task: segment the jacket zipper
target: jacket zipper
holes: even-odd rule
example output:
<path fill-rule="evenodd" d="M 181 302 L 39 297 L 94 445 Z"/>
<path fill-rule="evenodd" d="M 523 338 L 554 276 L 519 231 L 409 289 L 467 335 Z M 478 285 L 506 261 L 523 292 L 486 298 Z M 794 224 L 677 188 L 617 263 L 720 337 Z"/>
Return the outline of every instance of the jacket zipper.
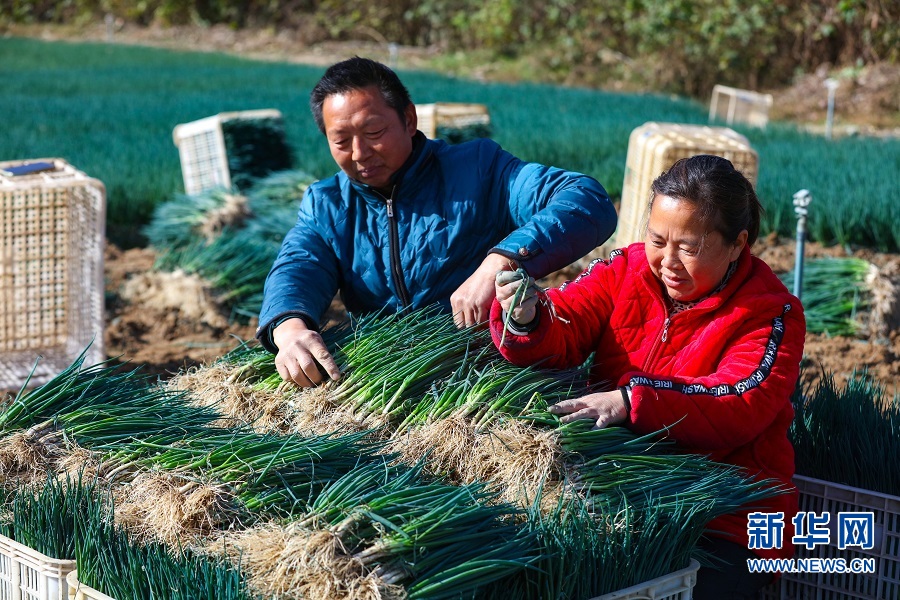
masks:
<path fill-rule="evenodd" d="M 666 316 L 660 336 L 655 340 L 650 352 L 648 354 L 643 365 L 642 370 L 646 372 L 649 368 L 649 365 L 654 361 L 661 345 L 667 342 L 669 330 L 672 320 L 675 315 Z M 661 295 L 656 287 L 651 286 L 650 288 L 653 293 L 662 303 L 668 315 L 668 306 L 665 299 Z M 706 312 L 710 308 L 697 309 L 695 306 L 692 311 L 700 310 L 702 312 Z"/>
<path fill-rule="evenodd" d="M 650 365 L 655 359 L 655 357 L 661 344 L 666 342 L 668 338 L 668 332 L 672 317 L 667 317 L 664 322 L 662 331 L 660 336 L 655 340 L 650 352 L 648 354 L 643 365 L 642 370 L 646 372 Z"/>
<path fill-rule="evenodd" d="M 399 234 L 397 221 L 394 217 L 393 204 L 396 185 L 391 190 L 391 196 L 385 199 L 386 203 L 389 228 L 389 250 L 392 275 L 394 279 L 396 289 L 398 293 L 402 307 L 407 308 L 411 303 L 404 279 L 400 259 Z"/>

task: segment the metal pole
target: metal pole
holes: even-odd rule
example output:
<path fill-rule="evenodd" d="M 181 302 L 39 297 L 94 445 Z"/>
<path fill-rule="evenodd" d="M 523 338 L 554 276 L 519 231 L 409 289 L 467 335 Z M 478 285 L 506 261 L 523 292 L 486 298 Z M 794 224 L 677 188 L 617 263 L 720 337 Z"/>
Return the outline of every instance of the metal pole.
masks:
<path fill-rule="evenodd" d="M 838 80 L 831 78 L 827 78 L 824 83 L 828 91 L 827 112 L 825 134 L 826 139 L 832 139 L 832 131 L 834 112 L 835 96 L 835 92 L 839 85 Z"/>
<path fill-rule="evenodd" d="M 399 50 L 399 46 L 395 43 L 389 43 L 389 67 L 394 70 L 396 70 L 398 61 Z"/>
<path fill-rule="evenodd" d="M 796 246 L 794 276 L 793 293 L 799 300 L 801 297 L 801 293 L 803 274 L 804 251 L 806 228 L 806 223 L 808 212 L 808 207 L 812 199 L 810 192 L 805 189 L 797 191 L 793 196 L 793 203 L 795 212 L 797 216 Z"/>
<path fill-rule="evenodd" d="M 110 13 L 106 13 L 104 18 L 106 29 L 106 42 L 113 42 L 114 37 L 114 33 L 115 17 Z"/>

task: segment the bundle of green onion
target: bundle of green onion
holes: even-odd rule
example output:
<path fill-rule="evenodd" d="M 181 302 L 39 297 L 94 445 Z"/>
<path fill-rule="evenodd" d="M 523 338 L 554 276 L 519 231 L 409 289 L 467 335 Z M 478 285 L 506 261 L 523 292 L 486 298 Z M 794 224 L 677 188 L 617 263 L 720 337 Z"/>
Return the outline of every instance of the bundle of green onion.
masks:
<path fill-rule="evenodd" d="M 365 432 L 340 436 L 335 434 L 308 438 L 295 435 L 264 435 L 249 431 L 212 431 L 182 439 L 174 443 L 161 444 L 153 440 L 137 440 L 120 446 L 120 450 L 108 456 L 109 461 L 138 465 L 165 472 L 199 478 L 204 481 L 226 484 L 249 511 L 273 514 L 290 515 L 305 511 L 326 484 L 342 476 L 362 462 L 366 462 L 379 449 L 378 445 L 365 439 Z"/>
<path fill-rule="evenodd" d="M 496 495 L 483 484 L 456 486 L 423 480 L 420 467 L 392 466 L 375 462 L 364 465 L 326 487 L 311 507 L 309 515 L 300 523 L 326 529 L 338 539 L 350 557 L 388 584 L 404 583 L 409 598 L 452 598 L 471 595 L 474 591 L 529 566 L 537 557 L 533 552 L 532 534 L 516 524 L 517 509 L 496 500 Z"/>
<path fill-rule="evenodd" d="M 101 489 L 96 481 L 76 477 L 59 480 L 49 477 L 44 485 L 36 488 L 22 487 L 13 490 L 7 502 L 5 518 L 0 521 L 0 532 L 49 557 L 65 560 L 76 559 L 79 581 L 119 600 L 133 600 L 213 598 L 220 600 L 250 600 L 238 567 L 179 548 L 170 548 L 158 543 L 139 544 L 132 540 L 127 531 L 115 526 L 113 502 L 109 493 Z"/>
<path fill-rule="evenodd" d="M 585 385 L 585 370 L 554 371 L 515 367 L 503 359 L 490 342 L 487 330 L 457 328 L 450 317 L 433 306 L 403 314 L 364 317 L 353 324 L 352 332 L 333 342 L 334 357 L 345 376 L 331 389 L 330 399 L 337 404 L 347 407 L 363 419 L 372 415 L 387 419 L 397 432 L 454 414 L 462 413 L 471 417 L 481 426 L 486 426 L 501 416 L 518 416 L 534 407 L 546 407 L 546 402 L 566 397 L 576 387 Z"/>
<path fill-rule="evenodd" d="M 586 599 L 629 587 L 670 573 L 687 566 L 694 548 L 704 529 L 695 527 L 698 520 L 693 513 L 699 508 L 687 502 L 673 510 L 652 502 L 641 508 L 633 507 L 624 498 L 601 507 L 591 507 L 576 494 L 563 494 L 550 512 L 542 507 L 540 497 L 529 508 L 525 527 L 534 534 L 535 555 L 539 557 L 531 569 L 525 569 L 486 588 L 478 597 L 499 600 L 509 598 L 553 598 Z"/>
<path fill-rule="evenodd" d="M 795 417 L 789 434 L 795 450 L 795 461 L 798 474 L 892 495 L 900 496 L 900 396 L 889 397 L 884 387 L 863 373 L 854 373 L 844 386 L 837 385 L 832 375 L 821 379 L 813 390 L 794 399 Z"/>
<path fill-rule="evenodd" d="M 250 188 L 260 179 L 271 173 L 291 168 L 293 161 L 293 152 L 287 142 L 283 120 L 278 116 L 264 117 L 225 119 L 221 124 L 222 135 L 227 157 L 230 176 L 233 186 L 242 190 Z"/>
<path fill-rule="evenodd" d="M 492 136 L 493 130 L 489 123 L 473 123 L 471 124 L 458 126 L 442 125 L 437 125 L 436 130 L 436 139 L 442 139 L 451 144 L 457 144 L 481 138 L 488 138 Z"/>
<path fill-rule="evenodd" d="M 203 277 L 219 292 L 222 301 L 231 306 L 236 317 L 248 318 L 258 315 L 261 306 L 263 283 L 280 247 L 282 239 L 295 221 L 300 199 L 313 178 L 302 170 L 276 172 L 255 182 L 245 191 L 247 196 L 236 196 L 223 190 L 213 190 L 193 196 L 181 195 L 158 206 L 150 223 L 144 230 L 152 246 L 161 253 L 154 268 L 164 271 L 180 270 Z"/>
<path fill-rule="evenodd" d="M 0 533 L 52 558 L 63 560 L 73 559 L 76 555 L 76 521 L 80 519 L 99 523 L 110 518 L 109 500 L 101 501 L 103 495 L 97 481 L 85 479 L 78 475 L 64 478 L 48 477 L 42 486 L 16 486 L 6 491 L 5 510 L 0 522 Z"/>
<path fill-rule="evenodd" d="M 205 598 L 220 600 L 250 600 L 251 596 L 246 589 L 239 567 L 231 563 L 201 555 L 183 548 L 172 548 L 158 542 L 136 543 L 124 529 L 116 526 L 111 514 L 107 519 L 77 518 L 75 522 L 75 556 L 79 581 L 117 600 L 154 600 L 160 598 L 180 599 Z"/>
<path fill-rule="evenodd" d="M 860 327 L 857 317 L 858 312 L 867 308 L 869 297 L 866 279 L 872 266 L 864 259 L 849 258 L 825 258 L 809 260 L 804 264 L 801 296 L 808 332 L 850 336 L 857 333 Z M 794 279 L 794 270 L 779 277 L 791 289 Z"/>
<path fill-rule="evenodd" d="M 23 389 L 0 406 L 0 432 L 9 432 L 36 426 L 44 426 L 51 431 L 61 427 L 88 444 L 113 444 L 130 438 L 175 431 L 182 435 L 202 430 L 221 416 L 215 410 L 194 405 L 184 393 L 173 392 L 155 384 L 152 377 L 137 370 L 125 371 L 108 363 L 101 363 L 82 368 L 85 356 L 83 352 L 71 365 L 47 383 L 32 390 Z"/>
<path fill-rule="evenodd" d="M 199 275 L 217 291 L 219 301 L 232 308 L 236 316 L 253 317 L 258 315 L 261 308 L 262 288 L 266 277 L 277 254 L 280 244 L 261 238 L 245 228 L 219 236 L 212 241 L 195 240 L 176 249 L 170 249 L 158 258 L 154 268 L 160 271 L 173 271 L 179 269 L 189 274 Z"/>

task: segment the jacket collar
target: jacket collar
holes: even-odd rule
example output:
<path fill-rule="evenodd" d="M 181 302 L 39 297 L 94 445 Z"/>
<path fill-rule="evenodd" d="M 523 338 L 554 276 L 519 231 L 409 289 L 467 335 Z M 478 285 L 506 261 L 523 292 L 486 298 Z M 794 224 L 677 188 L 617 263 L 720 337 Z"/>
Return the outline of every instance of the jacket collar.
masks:
<path fill-rule="evenodd" d="M 391 182 L 393 186 L 399 186 L 402 182 L 405 176 L 415 165 L 419 163 L 424 153 L 426 138 L 422 132 L 417 131 L 412 139 L 413 143 L 413 147 L 409 157 L 401 167 L 391 178 Z"/>

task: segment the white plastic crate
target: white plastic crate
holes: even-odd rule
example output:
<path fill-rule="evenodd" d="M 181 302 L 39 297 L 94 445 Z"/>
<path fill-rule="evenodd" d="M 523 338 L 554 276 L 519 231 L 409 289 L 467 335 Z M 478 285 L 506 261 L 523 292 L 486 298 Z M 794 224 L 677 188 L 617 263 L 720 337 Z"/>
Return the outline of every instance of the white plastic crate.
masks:
<path fill-rule="evenodd" d="M 800 493 L 800 511 L 829 512 L 833 523 L 838 512 L 872 512 L 874 516 L 874 547 L 870 550 L 853 547 L 838 550 L 836 532 L 832 531 L 830 544 L 816 546 L 809 550 L 803 545 L 797 546 L 796 558 L 844 558 L 847 563 L 856 558 L 871 558 L 875 560 L 875 572 L 870 574 L 801 573 L 785 573 L 759 595 L 761 600 L 897 600 L 900 596 L 900 497 L 888 495 L 803 476 L 797 475 L 793 480 Z"/>
<path fill-rule="evenodd" d="M 178 147 L 184 183 L 185 193 L 190 195 L 217 188 L 231 189 L 232 185 L 232 175 L 229 165 L 228 151 L 222 127 L 225 122 L 238 119 L 248 120 L 271 119 L 279 121 L 283 118 L 281 112 L 275 109 L 263 109 L 220 113 L 206 118 L 175 126 L 173 132 L 174 143 Z"/>
<path fill-rule="evenodd" d="M 769 110 L 773 104 L 773 98 L 772 94 L 766 94 L 720 85 L 715 85 L 711 96 L 709 114 L 709 122 L 713 123 L 716 119 L 724 121 L 728 125 L 737 124 L 746 124 L 757 127 L 765 127 L 769 119 Z"/>
<path fill-rule="evenodd" d="M 482 104 L 458 103 L 435 103 L 431 104 L 419 104 L 415 105 L 418 123 L 417 128 L 425 134 L 427 138 L 433 139 L 438 136 L 438 128 L 443 127 L 459 129 L 477 125 L 490 126 L 490 116 L 487 106 Z"/>
<path fill-rule="evenodd" d="M 696 584 L 698 571 L 700 567 L 699 561 L 692 559 L 688 567 L 643 583 L 597 597 L 591 600 L 690 600 L 692 596 L 692 591 Z"/>
<path fill-rule="evenodd" d="M 73 570 L 66 577 L 69 593 L 68 600 L 116 600 L 111 597 L 78 581 L 77 575 L 77 571 Z"/>
<path fill-rule="evenodd" d="M 758 174 L 758 153 L 751 148 L 746 137 L 728 128 L 656 122 L 648 122 L 633 130 L 629 138 L 625 174 L 619 212 L 618 226 L 615 235 L 615 245 L 620 248 L 643 239 L 652 181 L 678 160 L 701 154 L 717 155 L 730 160 L 748 179 L 755 186 Z"/>
<path fill-rule="evenodd" d="M 75 569 L 75 561 L 52 559 L 5 536 L 0 535 L 0 597 L 4 600 L 67 600 L 69 596 L 68 586 L 66 576 Z"/>
<path fill-rule="evenodd" d="M 93 364 L 104 359 L 103 344 L 104 303 L 103 284 L 103 252 L 105 240 L 105 187 L 99 180 L 91 178 L 59 158 L 0 162 L 0 390 L 15 390 L 22 386 L 40 356 L 30 386 L 44 383 L 67 367 L 89 346 L 85 363 Z M 43 164 L 46 169 L 23 175 L 8 175 L 9 170 Z"/>

